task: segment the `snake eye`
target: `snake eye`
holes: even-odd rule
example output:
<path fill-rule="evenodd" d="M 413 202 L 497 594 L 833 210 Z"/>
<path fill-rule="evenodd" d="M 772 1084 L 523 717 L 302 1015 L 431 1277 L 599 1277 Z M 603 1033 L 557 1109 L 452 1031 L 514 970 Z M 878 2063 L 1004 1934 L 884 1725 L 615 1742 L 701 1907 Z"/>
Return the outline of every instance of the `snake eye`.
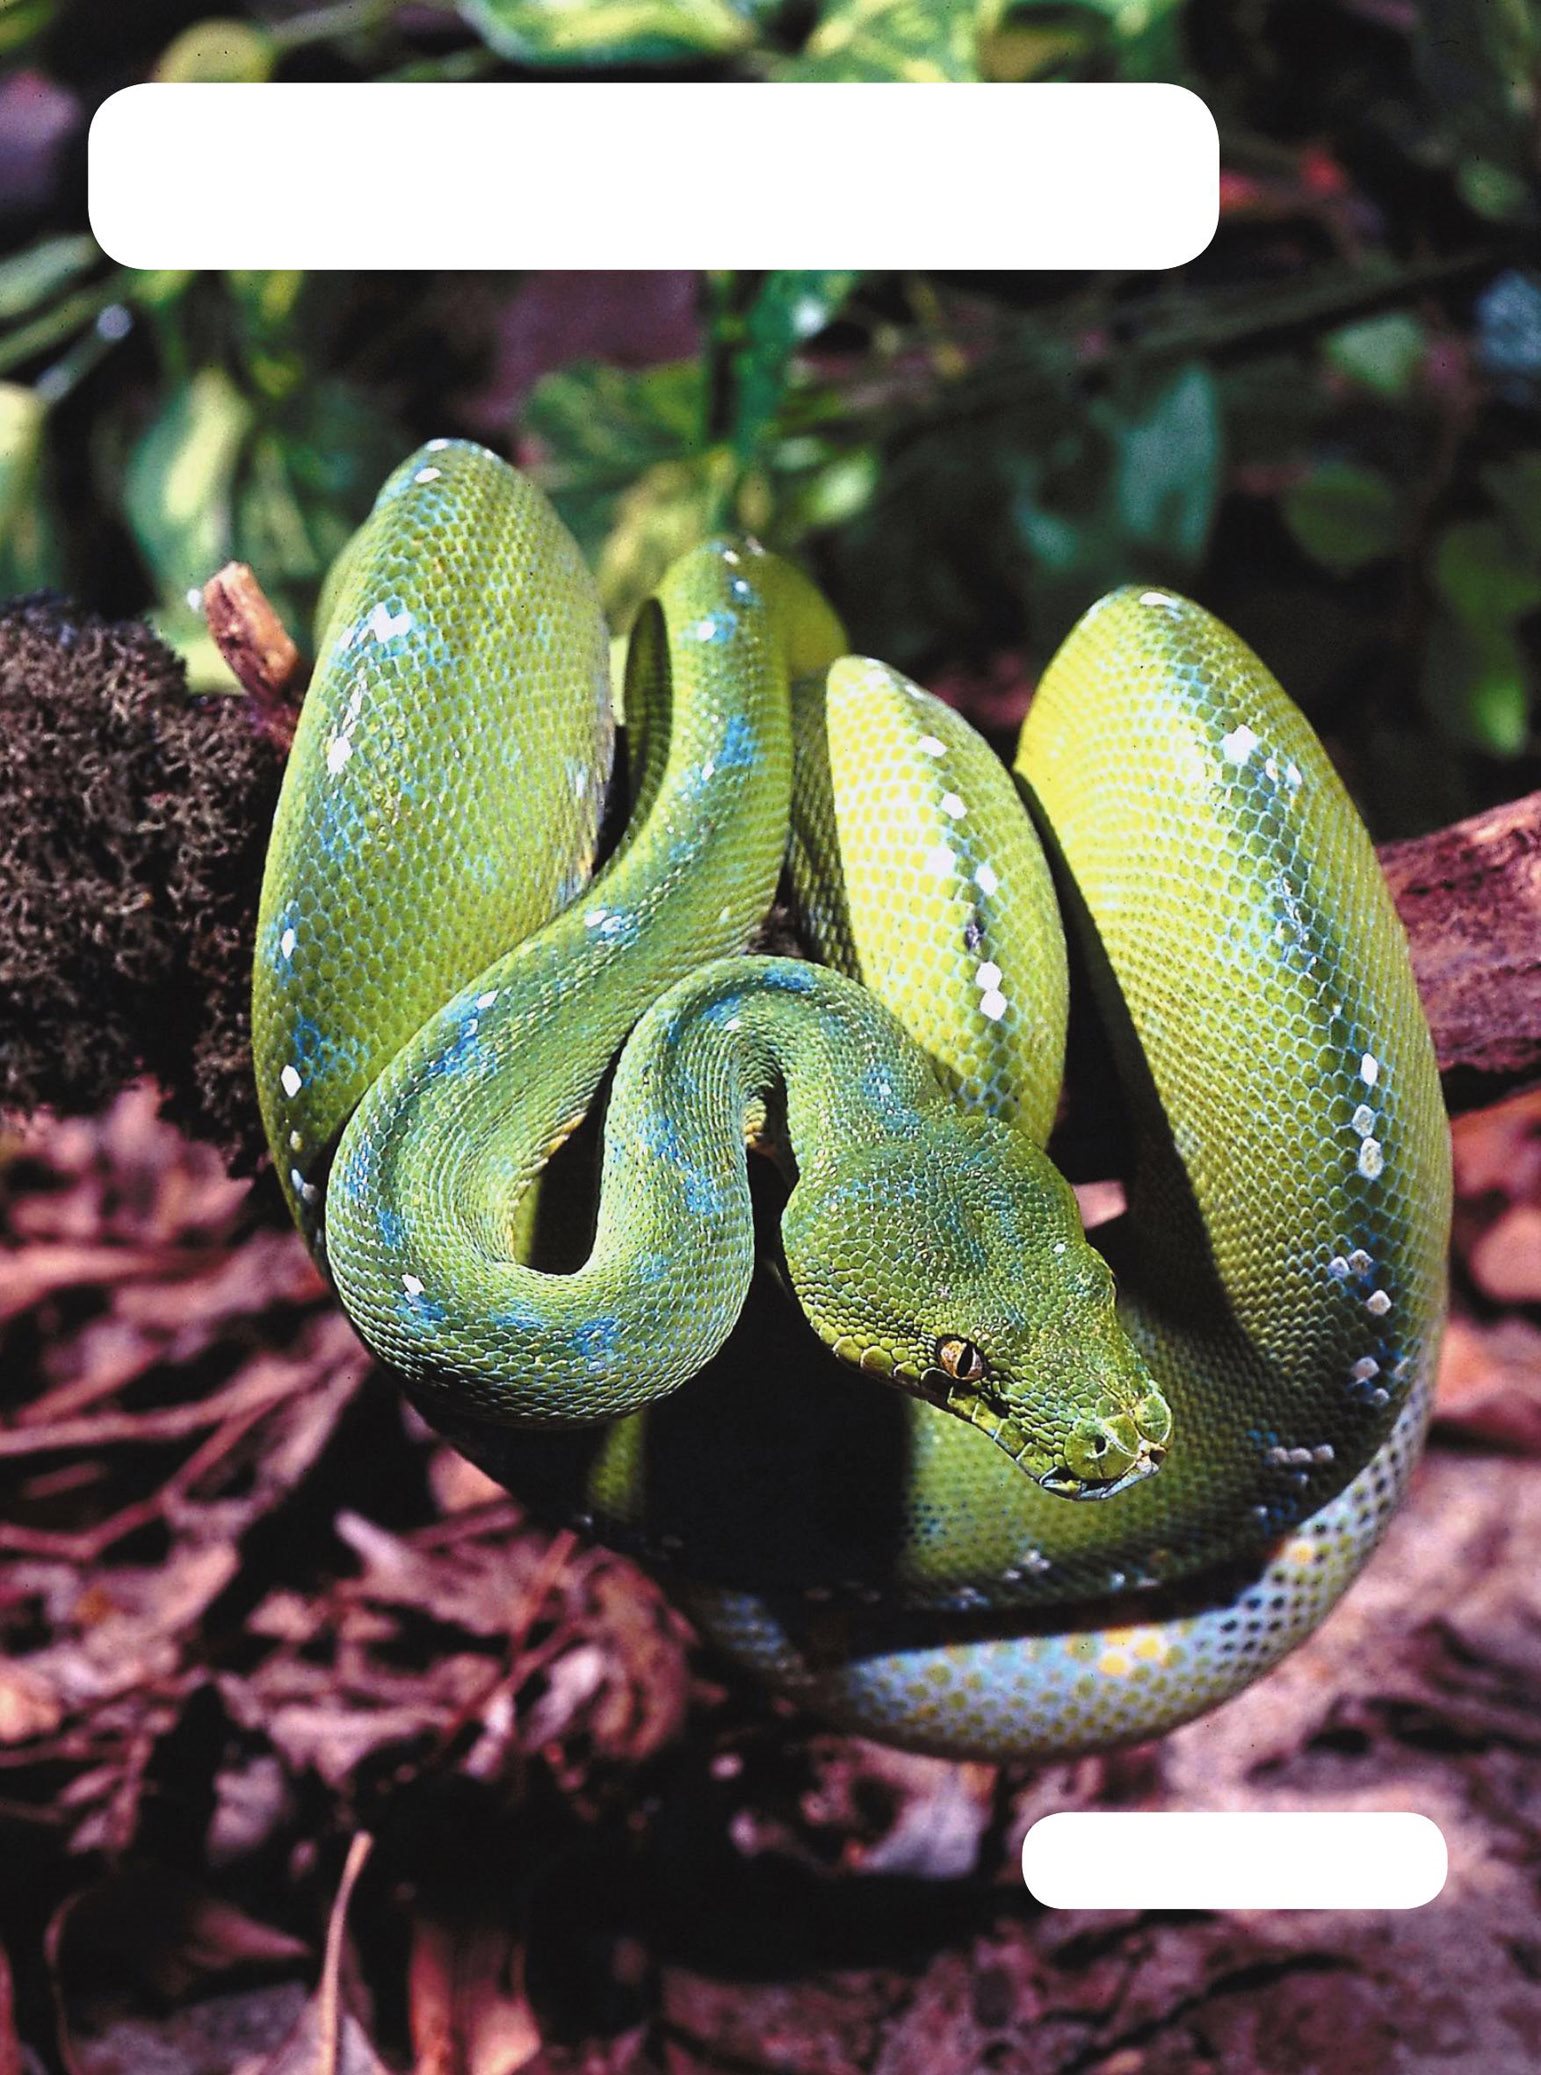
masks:
<path fill-rule="evenodd" d="M 938 1342 L 936 1353 L 936 1365 L 950 1378 L 959 1382 L 970 1383 L 980 1380 L 986 1374 L 987 1364 L 982 1351 L 971 1341 L 958 1337 L 947 1337 Z"/>

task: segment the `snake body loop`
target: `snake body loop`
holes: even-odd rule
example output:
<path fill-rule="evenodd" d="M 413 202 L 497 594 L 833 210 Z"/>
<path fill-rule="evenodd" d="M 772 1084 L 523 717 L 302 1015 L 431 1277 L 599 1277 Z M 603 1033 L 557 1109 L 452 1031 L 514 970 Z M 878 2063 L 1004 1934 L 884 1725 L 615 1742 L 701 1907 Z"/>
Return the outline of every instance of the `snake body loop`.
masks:
<path fill-rule="evenodd" d="M 1232 1692 L 1310 1631 L 1365 1561 L 1418 1453 L 1442 1309 L 1450 1161 L 1436 1075 L 1400 932 L 1363 829 L 1309 727 L 1255 658 L 1208 614 L 1162 591 L 1117 592 L 1079 623 L 1038 690 L 1012 778 L 959 718 L 885 666 L 842 655 L 842 630 L 804 579 L 748 543 L 712 542 L 674 566 L 632 635 L 626 690 L 632 817 L 615 855 L 590 879 L 611 746 L 602 620 L 580 560 L 538 492 L 480 448 L 435 442 L 394 474 L 330 586 L 319 660 L 277 816 L 258 931 L 253 1045 L 265 1123 L 293 1205 L 361 1332 L 450 1437 L 498 1476 L 672 1569 L 695 1612 L 744 1663 L 849 1725 L 923 1748 L 1001 1756 L 1088 1749 L 1165 1728 Z M 1059 1095 L 1067 992 L 1061 904 L 1081 934 L 1138 1141 L 1118 1290 L 1043 1150 Z M 593 1243 L 571 1273 L 534 1266 L 536 1182 L 614 1064 Z M 780 1166 L 783 1269 L 813 1334 L 750 1290 L 757 1252 L 745 1137 Z M 743 956 L 788 859 L 814 963 Z"/>

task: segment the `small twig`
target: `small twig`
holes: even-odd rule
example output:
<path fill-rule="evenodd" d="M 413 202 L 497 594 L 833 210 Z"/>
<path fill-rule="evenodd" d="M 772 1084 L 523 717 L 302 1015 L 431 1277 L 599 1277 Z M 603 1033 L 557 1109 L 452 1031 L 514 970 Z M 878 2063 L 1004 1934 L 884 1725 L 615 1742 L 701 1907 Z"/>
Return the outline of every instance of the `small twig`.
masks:
<path fill-rule="evenodd" d="M 342 2064 L 341 2016 L 342 2012 L 340 1980 L 348 1909 L 354 1888 L 373 1847 L 373 1838 L 367 1832 L 358 1832 L 352 1840 L 329 1921 L 322 1973 L 316 1999 L 317 2028 L 321 2059 L 316 2075 L 336 2075 Z"/>
<path fill-rule="evenodd" d="M 441 1729 L 435 1740 L 434 1756 L 441 1759 L 470 1721 L 482 1714 L 496 1693 L 506 1687 L 512 1694 L 530 1674 L 528 1639 L 546 1601 L 578 1549 L 578 1537 L 569 1529 L 558 1530 L 544 1552 L 510 1622 L 502 1655 L 495 1667 Z"/>
<path fill-rule="evenodd" d="M 210 632 L 227 664 L 251 699 L 262 730 L 277 747 L 286 752 L 293 740 L 298 714 L 297 682 L 301 664 L 300 652 L 249 566 L 231 561 L 204 584 L 201 595 L 202 610 Z"/>
<path fill-rule="evenodd" d="M 168 1405 L 140 1413 L 122 1412 L 62 1420 L 44 1426 L 0 1428 L 0 1459 L 57 1451 L 175 1440 L 267 1408 L 311 1385 L 313 1372 L 309 1364 L 257 1360 L 230 1385 L 202 1400 Z"/>

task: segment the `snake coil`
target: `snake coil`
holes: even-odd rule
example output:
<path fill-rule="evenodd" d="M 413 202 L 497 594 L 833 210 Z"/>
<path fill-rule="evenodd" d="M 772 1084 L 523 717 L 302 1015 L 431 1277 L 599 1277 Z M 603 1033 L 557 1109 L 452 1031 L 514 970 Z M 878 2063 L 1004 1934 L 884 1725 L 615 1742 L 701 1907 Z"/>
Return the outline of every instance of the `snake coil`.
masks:
<path fill-rule="evenodd" d="M 581 556 L 536 488 L 480 447 L 435 440 L 396 470 L 327 586 L 317 657 L 267 856 L 255 966 L 253 1054 L 265 1126 L 291 1207 L 363 1337 L 447 1435 L 500 1479 L 668 1568 L 694 1614 L 741 1662 L 846 1725 L 918 1749 L 999 1757 L 1087 1751 L 1163 1730 L 1234 1693 L 1311 1631 L 1360 1570 L 1405 1486 L 1428 1420 L 1451 1204 L 1448 1130 L 1405 944 L 1365 831 L 1310 727 L 1258 660 L 1220 622 L 1164 589 L 1116 591 L 1075 627 L 1039 685 L 1010 774 L 958 716 L 886 666 L 850 655 L 834 614 L 797 572 L 747 541 L 711 541 L 673 567 L 632 631 L 624 697 L 633 813 L 616 852 L 594 870 L 614 734 L 605 625 Z M 1062 910 L 1074 927 L 1108 1033 L 1136 1146 L 1116 1283 L 1043 1151 L 1059 1097 L 1068 1000 Z M 593 1244 L 568 1273 L 540 1265 L 541 1175 L 612 1072 Z M 782 1266 L 808 1325 L 750 1293 L 757 1253 L 746 1138 L 783 1170 Z M 788 863 L 812 962 L 745 955 Z"/>

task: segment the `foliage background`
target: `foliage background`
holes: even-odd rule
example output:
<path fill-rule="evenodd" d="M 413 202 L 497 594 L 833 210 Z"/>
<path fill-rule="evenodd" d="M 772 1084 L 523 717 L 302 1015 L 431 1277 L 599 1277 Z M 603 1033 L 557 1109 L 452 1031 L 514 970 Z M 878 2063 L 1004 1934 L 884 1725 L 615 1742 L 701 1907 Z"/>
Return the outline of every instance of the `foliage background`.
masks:
<path fill-rule="evenodd" d="M 262 0 L 209 23 L 181 0 L 0 0 L 0 593 L 57 584 L 114 613 L 153 608 L 205 687 L 223 679 L 186 594 L 230 552 L 250 562 L 300 632 L 323 569 L 393 459 L 418 437 L 469 431 L 537 465 L 597 565 L 618 628 L 668 556 L 704 529 L 731 520 L 811 559 L 865 647 L 951 690 L 987 725 L 1005 726 L 1078 610 L 1120 579 L 1162 580 L 1190 590 L 1251 638 L 1328 736 L 1380 835 L 1414 832 L 1533 782 L 1541 572 L 1541 275 L 1536 170 L 1541 21 L 1523 0 L 1249 0 L 1241 7 L 1190 0 L 983 0 L 942 8 L 911 0 L 606 0 L 606 4 Z M 134 274 L 106 263 L 84 232 L 84 124 L 104 94 L 136 78 L 605 76 L 649 67 L 696 77 L 1173 77 L 1203 93 L 1220 120 L 1224 162 L 1221 230 L 1198 261 L 1162 275 L 352 276 Z"/>

